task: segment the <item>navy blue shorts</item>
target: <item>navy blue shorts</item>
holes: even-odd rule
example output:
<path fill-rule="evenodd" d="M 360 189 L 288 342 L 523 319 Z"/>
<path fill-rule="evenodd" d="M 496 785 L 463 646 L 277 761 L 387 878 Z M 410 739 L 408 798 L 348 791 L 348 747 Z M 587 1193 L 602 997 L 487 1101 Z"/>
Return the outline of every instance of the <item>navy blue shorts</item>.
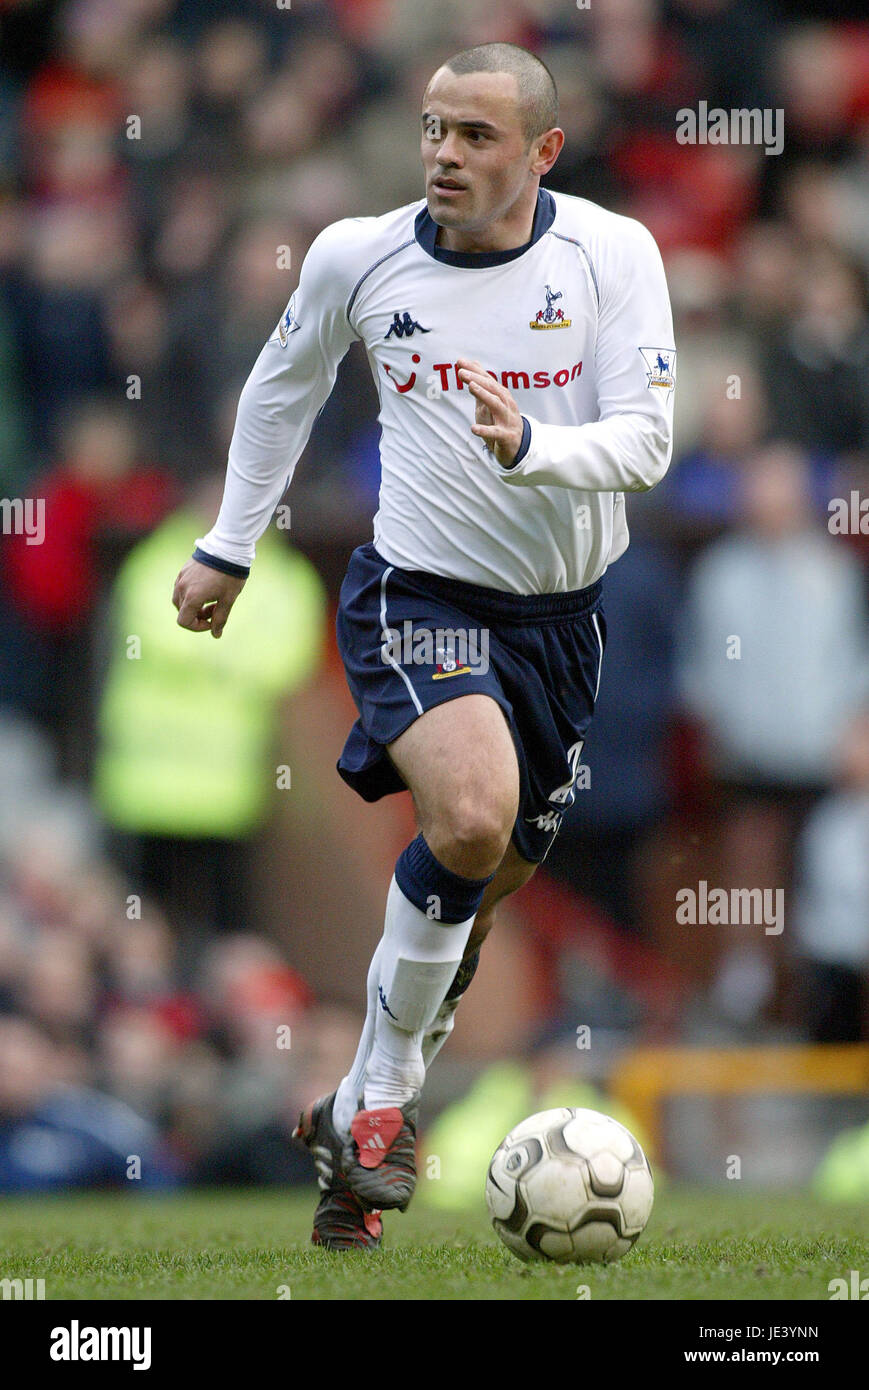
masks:
<path fill-rule="evenodd" d="M 337 765 L 341 777 L 368 802 L 407 788 L 384 747 L 398 737 L 418 716 L 442 702 L 474 692 L 490 695 L 503 710 L 513 736 L 520 772 L 520 804 L 511 839 L 522 857 L 537 864 L 545 858 L 566 808 L 573 802 L 581 752 L 596 701 L 606 634 L 599 582 L 585 590 L 526 597 L 389 565 L 369 542 L 354 551 L 341 589 L 336 629 L 338 644 L 359 717 L 350 732 Z"/>

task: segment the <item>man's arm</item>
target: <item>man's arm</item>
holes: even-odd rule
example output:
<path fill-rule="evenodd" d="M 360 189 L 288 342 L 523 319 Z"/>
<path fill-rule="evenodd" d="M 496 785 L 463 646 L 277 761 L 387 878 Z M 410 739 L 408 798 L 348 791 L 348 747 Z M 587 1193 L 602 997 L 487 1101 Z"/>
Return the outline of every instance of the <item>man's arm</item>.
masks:
<path fill-rule="evenodd" d="M 655 486 L 665 474 L 671 458 L 675 355 L 671 309 L 661 257 L 650 233 L 639 223 L 623 218 L 622 235 L 601 254 L 600 303 L 595 359 L 600 418 L 584 425 L 548 425 L 529 416 L 520 418 L 510 395 L 490 379 L 478 383 L 489 395 L 474 394 L 494 411 L 496 430 L 477 430 L 491 447 L 503 440 L 503 448 L 494 448 L 495 465 L 506 482 L 517 485 L 555 485 L 591 491 L 643 491 Z M 517 441 L 517 419 L 528 422 L 524 453 Z"/>
<path fill-rule="evenodd" d="M 317 415 L 332 390 L 339 365 L 355 336 L 345 312 L 352 274 L 344 248 L 352 245 L 351 223 L 340 222 L 326 228 L 314 241 L 303 263 L 299 284 L 276 330 L 262 350 L 241 393 L 229 455 L 224 495 L 217 520 L 206 536 L 196 539 L 194 557 L 179 573 L 173 597 L 181 626 L 219 636 L 234 600 L 242 588 L 254 557 L 256 542 L 265 531 L 306 444 Z"/>

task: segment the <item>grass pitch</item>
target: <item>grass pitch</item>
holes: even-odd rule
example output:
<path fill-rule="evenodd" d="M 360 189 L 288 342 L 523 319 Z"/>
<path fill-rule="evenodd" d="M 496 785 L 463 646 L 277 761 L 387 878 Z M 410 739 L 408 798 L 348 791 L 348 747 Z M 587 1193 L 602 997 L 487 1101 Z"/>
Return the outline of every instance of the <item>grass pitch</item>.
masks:
<path fill-rule="evenodd" d="M 633 1250 L 615 1266 L 522 1265 L 501 1245 L 488 1223 L 483 1203 L 473 1217 L 452 1217 L 414 1207 L 407 1214 L 387 1213 L 385 1248 L 374 1254 L 336 1255 L 313 1249 L 308 1242 L 315 1190 L 182 1193 L 172 1196 L 95 1195 L 0 1200 L 1 1277 L 44 1279 L 46 1300 L 277 1300 L 574 1300 L 584 1284 L 593 1300 L 829 1300 L 828 1282 L 853 1270 L 869 1272 L 869 1210 L 822 1205 L 805 1195 L 667 1188 L 658 1194 L 649 1226 Z"/>

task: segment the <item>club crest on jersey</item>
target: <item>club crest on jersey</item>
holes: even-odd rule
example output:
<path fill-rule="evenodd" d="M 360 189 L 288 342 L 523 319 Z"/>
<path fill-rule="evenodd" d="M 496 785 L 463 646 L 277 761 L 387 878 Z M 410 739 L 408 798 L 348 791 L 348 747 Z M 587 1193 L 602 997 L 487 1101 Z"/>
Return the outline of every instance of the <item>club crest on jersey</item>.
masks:
<path fill-rule="evenodd" d="M 288 342 L 288 338 L 290 333 L 298 330 L 300 326 L 295 319 L 295 295 L 293 295 L 286 310 L 277 327 L 277 332 L 281 347 L 286 348 Z"/>
<path fill-rule="evenodd" d="M 640 351 L 648 371 L 648 378 L 647 383 L 648 389 L 660 389 L 669 391 L 675 388 L 675 377 L 676 351 L 672 349 L 641 348 Z"/>
<path fill-rule="evenodd" d="M 412 319 L 408 311 L 404 311 L 403 315 L 395 310 L 392 323 L 384 336 L 388 340 L 394 333 L 397 338 L 411 337 L 415 331 L 427 333 L 431 330 L 424 327 L 417 321 Z"/>
<path fill-rule="evenodd" d="M 432 676 L 432 680 L 438 680 L 455 676 L 471 673 L 471 667 L 466 664 L 461 664 L 457 658 L 455 648 L 451 646 L 444 645 L 437 648 L 437 659 L 436 670 Z"/>
<path fill-rule="evenodd" d="M 529 323 L 530 328 L 539 330 L 570 327 L 571 320 L 565 316 L 562 308 L 555 308 L 556 301 L 562 298 L 562 292 L 553 290 L 548 283 L 545 287 L 546 307 L 537 311 L 536 318 Z"/>

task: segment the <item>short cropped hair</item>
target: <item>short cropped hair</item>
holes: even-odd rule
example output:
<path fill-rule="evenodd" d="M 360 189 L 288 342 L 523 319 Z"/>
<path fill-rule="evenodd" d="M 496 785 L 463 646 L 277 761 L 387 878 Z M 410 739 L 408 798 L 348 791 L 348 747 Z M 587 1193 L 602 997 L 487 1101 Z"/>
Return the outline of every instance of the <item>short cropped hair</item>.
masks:
<path fill-rule="evenodd" d="M 538 58 L 527 50 L 516 45 L 499 42 L 494 42 L 476 46 L 458 53 L 446 61 L 444 66 L 457 75 L 463 75 L 475 72 L 505 72 L 514 76 L 518 83 L 523 131 L 528 143 L 557 124 L 558 116 L 558 96 L 554 79 L 547 66 Z"/>

